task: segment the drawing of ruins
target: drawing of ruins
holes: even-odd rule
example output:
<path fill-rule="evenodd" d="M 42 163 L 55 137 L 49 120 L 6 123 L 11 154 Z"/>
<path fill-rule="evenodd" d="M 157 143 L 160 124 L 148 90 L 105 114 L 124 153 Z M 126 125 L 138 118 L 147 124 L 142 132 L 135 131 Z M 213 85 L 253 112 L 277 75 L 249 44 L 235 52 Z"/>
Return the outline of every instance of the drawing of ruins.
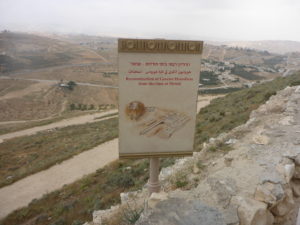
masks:
<path fill-rule="evenodd" d="M 162 139 L 169 139 L 174 133 L 182 128 L 190 119 L 188 116 L 183 113 L 172 110 L 164 109 L 157 107 L 145 107 L 143 103 L 135 101 L 128 104 L 126 110 L 127 117 L 133 122 L 137 130 L 139 135 L 143 135 L 147 137 L 151 137 L 154 136 L 158 137 Z"/>

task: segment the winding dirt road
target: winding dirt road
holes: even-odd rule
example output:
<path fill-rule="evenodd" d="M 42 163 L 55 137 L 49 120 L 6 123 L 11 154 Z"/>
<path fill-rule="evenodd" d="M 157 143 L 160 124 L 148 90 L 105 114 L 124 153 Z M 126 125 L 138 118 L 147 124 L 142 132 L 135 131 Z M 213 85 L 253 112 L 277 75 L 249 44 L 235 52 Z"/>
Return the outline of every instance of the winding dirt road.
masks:
<path fill-rule="evenodd" d="M 95 120 L 96 118 L 114 113 L 118 112 L 115 108 L 114 110 L 110 110 L 105 112 L 101 112 L 92 114 L 84 115 L 67 119 L 63 119 L 63 120 L 46 125 L 40 126 L 35 127 L 23 130 L 10 133 L 6 134 L 0 135 L 0 142 L 9 139 L 22 136 L 26 136 L 35 134 L 38 132 L 47 130 L 52 129 L 60 128 L 68 126 L 75 125 L 83 124 L 87 123 L 100 121 L 102 119 Z"/>
<path fill-rule="evenodd" d="M 38 82 L 43 84 L 52 85 L 56 85 L 61 81 L 57 80 L 49 80 L 43 79 L 25 78 L 18 78 L 14 77 L 0 76 L 0 79 L 19 80 L 31 81 Z M 107 88 L 118 89 L 118 87 L 117 86 L 107 85 L 98 84 L 88 83 L 80 82 L 76 82 L 77 85 L 87 86 L 96 87 Z M 32 92 L 30 88 L 31 87 L 26 88 L 31 91 L 29 92 Z"/>
<path fill-rule="evenodd" d="M 6 186 L 0 189 L 0 219 L 4 217 L 14 210 L 27 205 L 34 199 L 37 199 L 41 197 L 45 194 L 61 188 L 64 184 L 69 184 L 83 177 L 83 176 L 94 172 L 98 169 L 117 159 L 118 157 L 118 139 L 114 139 L 95 147 L 90 150 L 81 153 L 63 162 L 48 169 L 29 176 L 18 181 L 8 186 Z M 0 138 L 5 139 L 26 135 L 32 135 L 39 131 L 78 124 L 98 121 L 94 118 L 116 112 L 118 110 L 110 110 L 110 111 L 77 117 L 60 121 L 55 123 L 39 127 L 37 127 L 0 136 Z M 212 99 L 222 96 L 218 95 L 219 96 L 202 96 L 198 97 L 197 112 L 202 108 L 208 105 Z M 109 118 L 104 118 L 101 120 L 108 119 Z"/>
<path fill-rule="evenodd" d="M 69 184 L 81 178 L 85 175 L 95 172 L 96 170 L 117 159 L 118 157 L 118 139 L 114 139 L 98 146 L 90 150 L 84 152 L 46 170 L 39 172 L 0 189 L 0 219 L 3 218 L 11 212 L 30 203 L 33 199 L 37 199 L 48 193 L 60 188 L 65 184 Z"/>

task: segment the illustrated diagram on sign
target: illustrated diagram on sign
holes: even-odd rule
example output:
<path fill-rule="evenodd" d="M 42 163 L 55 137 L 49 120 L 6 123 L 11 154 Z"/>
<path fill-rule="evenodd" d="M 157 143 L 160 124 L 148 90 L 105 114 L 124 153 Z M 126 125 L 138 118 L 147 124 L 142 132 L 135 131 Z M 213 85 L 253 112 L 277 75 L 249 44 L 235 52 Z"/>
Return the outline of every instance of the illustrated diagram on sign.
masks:
<path fill-rule="evenodd" d="M 174 133 L 182 128 L 190 119 L 188 116 L 183 113 L 172 110 L 164 109 L 156 107 L 147 107 L 141 102 L 137 101 L 133 101 L 126 105 L 125 113 L 129 121 L 133 123 L 135 128 L 139 135 L 143 135 L 149 137 L 156 136 L 162 139 L 169 139 Z"/>

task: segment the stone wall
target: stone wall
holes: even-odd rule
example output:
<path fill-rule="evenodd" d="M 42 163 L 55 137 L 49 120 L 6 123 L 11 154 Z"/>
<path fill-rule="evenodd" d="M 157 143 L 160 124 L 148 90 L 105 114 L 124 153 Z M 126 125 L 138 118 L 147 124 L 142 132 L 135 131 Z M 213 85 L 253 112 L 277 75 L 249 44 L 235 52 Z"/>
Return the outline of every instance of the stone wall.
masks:
<path fill-rule="evenodd" d="M 244 225 L 292 225 L 296 224 L 300 201 L 300 86 L 297 87 L 289 87 L 272 96 L 266 104 L 253 111 L 247 123 L 234 129 L 230 132 L 210 140 L 204 147 L 202 151 L 194 153 L 193 157 L 189 157 L 177 160 L 176 164 L 161 171 L 160 180 L 163 186 L 161 193 L 154 193 L 149 197 L 146 189 L 133 193 L 121 194 L 122 204 L 108 211 L 94 211 L 94 224 L 102 224 L 103 219 L 117 214 L 120 207 L 130 206 L 144 209 L 136 225 L 172 225 L 191 224 L 214 225 L 222 224 L 233 225 L 237 224 Z M 219 143 L 224 143 L 231 146 L 233 150 L 226 152 L 218 149 Z M 183 179 L 187 182 L 182 188 L 176 188 L 176 181 Z M 214 152 L 210 151 L 212 145 L 216 148 Z"/>

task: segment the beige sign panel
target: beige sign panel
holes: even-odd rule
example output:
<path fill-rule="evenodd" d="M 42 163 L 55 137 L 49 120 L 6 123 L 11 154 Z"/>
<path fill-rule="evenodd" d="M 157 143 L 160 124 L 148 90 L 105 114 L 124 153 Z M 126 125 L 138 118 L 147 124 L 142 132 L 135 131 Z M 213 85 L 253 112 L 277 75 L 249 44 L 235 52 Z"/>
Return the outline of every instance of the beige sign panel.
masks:
<path fill-rule="evenodd" d="M 118 47 L 119 55 L 119 154 L 120 158 L 130 158 L 176 156 L 191 155 L 193 150 L 196 113 L 197 94 L 200 70 L 200 62 L 203 45 L 202 41 L 147 40 L 135 39 L 119 39 Z"/>

